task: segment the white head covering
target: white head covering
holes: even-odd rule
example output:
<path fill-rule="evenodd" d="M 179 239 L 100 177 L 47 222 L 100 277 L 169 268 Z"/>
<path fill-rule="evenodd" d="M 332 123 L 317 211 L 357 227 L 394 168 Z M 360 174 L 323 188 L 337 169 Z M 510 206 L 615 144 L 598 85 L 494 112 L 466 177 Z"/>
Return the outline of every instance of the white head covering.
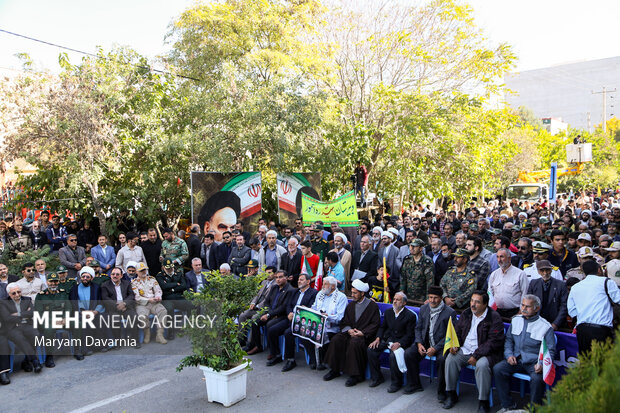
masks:
<path fill-rule="evenodd" d="M 137 269 L 138 265 L 138 263 L 134 261 L 129 261 L 126 266 L 126 268 L 132 267 Z"/>
<path fill-rule="evenodd" d="M 334 238 L 338 236 L 339 237 L 341 238 L 344 244 L 347 244 L 348 240 L 345 234 L 337 232 L 337 233 L 334 234 Z"/>
<path fill-rule="evenodd" d="M 357 279 L 352 282 L 352 287 L 361 292 L 365 293 L 369 291 L 369 286 L 368 284 L 361 281 L 360 279 Z"/>
<path fill-rule="evenodd" d="M 383 231 L 383 229 L 379 226 L 377 226 L 373 228 L 371 232 L 372 233 L 376 232 L 374 231 L 379 231 L 381 234 Z"/>
<path fill-rule="evenodd" d="M 95 277 L 95 273 L 94 269 L 88 266 L 83 266 L 79 272 L 80 277 L 83 273 L 87 273 L 91 275 L 91 277 Z"/>
<path fill-rule="evenodd" d="M 396 238 L 399 234 L 399 233 L 397 229 L 393 227 L 389 228 L 388 231 L 392 233 Z"/>
<path fill-rule="evenodd" d="M 389 231 L 383 231 L 381 235 L 381 237 L 388 237 L 392 240 L 394 239 L 394 235 Z"/>

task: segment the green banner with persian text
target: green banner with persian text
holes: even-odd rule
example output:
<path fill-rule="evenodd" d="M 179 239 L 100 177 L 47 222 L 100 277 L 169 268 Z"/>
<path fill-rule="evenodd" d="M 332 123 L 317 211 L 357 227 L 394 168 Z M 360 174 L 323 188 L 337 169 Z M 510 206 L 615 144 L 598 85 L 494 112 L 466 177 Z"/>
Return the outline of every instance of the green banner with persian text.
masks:
<path fill-rule="evenodd" d="M 354 191 L 350 192 L 332 201 L 320 201 L 311 197 L 306 194 L 302 194 L 302 216 L 304 225 L 309 225 L 317 221 L 321 221 L 327 224 L 334 222 L 338 223 L 340 227 L 353 227 L 358 226 L 358 216 L 355 196 Z"/>

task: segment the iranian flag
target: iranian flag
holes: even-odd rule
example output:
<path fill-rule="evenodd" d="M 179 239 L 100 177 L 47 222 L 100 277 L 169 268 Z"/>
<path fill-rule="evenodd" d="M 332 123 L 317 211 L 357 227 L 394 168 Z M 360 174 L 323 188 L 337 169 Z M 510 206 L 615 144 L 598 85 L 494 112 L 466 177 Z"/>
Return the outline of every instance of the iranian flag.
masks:
<path fill-rule="evenodd" d="M 497 305 L 495 301 L 494 296 L 490 287 L 489 287 L 487 292 L 489 297 L 489 301 L 488 306 L 492 308 L 493 310 L 497 310 Z"/>
<path fill-rule="evenodd" d="M 240 218 L 247 218 L 261 211 L 262 191 L 261 172 L 245 172 L 243 173 L 238 173 L 232 178 L 222 187 L 221 191 L 233 191 L 240 199 L 240 205 L 241 209 L 240 214 Z"/>
<path fill-rule="evenodd" d="M 547 346 L 545 339 L 543 338 L 540 349 L 539 358 L 539 362 L 543 368 L 543 378 L 544 382 L 550 386 L 554 383 L 555 377 L 555 367 Z"/>

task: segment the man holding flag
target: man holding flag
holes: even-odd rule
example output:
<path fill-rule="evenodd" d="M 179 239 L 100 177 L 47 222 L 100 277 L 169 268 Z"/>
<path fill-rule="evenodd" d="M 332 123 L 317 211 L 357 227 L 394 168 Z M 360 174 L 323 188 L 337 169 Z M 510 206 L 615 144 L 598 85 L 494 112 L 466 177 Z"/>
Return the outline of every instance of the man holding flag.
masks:
<path fill-rule="evenodd" d="M 545 383 L 552 386 L 555 376 L 555 368 L 553 363 L 556 347 L 554 331 L 550 323 L 539 315 L 541 304 L 540 300 L 537 296 L 529 294 L 523 297 L 520 309 L 522 313 L 514 317 L 506 334 L 504 353 L 505 359 L 494 366 L 493 371 L 495 376 L 495 380 L 503 411 L 516 407 L 510 395 L 510 380 L 513 373 L 524 373 L 530 376 L 530 384 L 531 404 L 542 404 L 545 388 Z"/>
<path fill-rule="evenodd" d="M 448 326 L 444 348 L 449 348 L 450 354 L 446 356 L 445 369 L 447 398 L 444 404 L 444 409 L 450 409 L 459 401 L 456 391 L 461 369 L 467 364 L 475 366 L 475 379 L 478 390 L 479 408 L 478 412 L 490 412 L 489 400 L 488 400 L 491 387 L 492 371 L 493 366 L 502 359 L 502 354 L 504 343 L 504 327 L 501 317 L 496 311 L 489 307 L 489 297 L 486 292 L 477 289 L 472 295 L 469 308 L 463 312 L 454 326 L 456 338 L 450 332 L 450 322 Z"/>

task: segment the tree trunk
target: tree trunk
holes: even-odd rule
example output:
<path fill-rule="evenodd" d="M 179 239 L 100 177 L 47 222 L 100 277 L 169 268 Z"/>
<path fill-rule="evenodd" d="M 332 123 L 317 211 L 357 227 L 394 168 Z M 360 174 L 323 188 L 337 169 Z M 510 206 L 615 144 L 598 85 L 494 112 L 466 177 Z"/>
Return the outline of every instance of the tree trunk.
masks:
<path fill-rule="evenodd" d="M 96 183 L 90 182 L 85 175 L 82 179 L 88 188 L 90 193 L 93 204 L 94 209 L 99 221 L 100 227 L 100 231 L 102 235 L 108 236 L 107 223 L 107 219 L 104 212 L 100 201 Z"/>

